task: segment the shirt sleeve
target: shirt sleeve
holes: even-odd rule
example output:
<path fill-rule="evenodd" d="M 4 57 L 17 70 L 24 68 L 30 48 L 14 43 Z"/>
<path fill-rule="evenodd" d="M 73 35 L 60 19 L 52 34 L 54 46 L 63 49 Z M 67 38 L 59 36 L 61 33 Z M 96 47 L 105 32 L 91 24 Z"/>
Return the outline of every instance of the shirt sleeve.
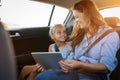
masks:
<path fill-rule="evenodd" d="M 118 32 L 113 32 L 109 34 L 104 38 L 106 38 L 103 44 L 102 43 L 101 52 L 101 56 L 100 63 L 106 64 L 105 65 L 111 73 L 115 68 L 117 65 L 117 61 L 116 54 L 119 47 L 119 37 L 117 33 Z"/>

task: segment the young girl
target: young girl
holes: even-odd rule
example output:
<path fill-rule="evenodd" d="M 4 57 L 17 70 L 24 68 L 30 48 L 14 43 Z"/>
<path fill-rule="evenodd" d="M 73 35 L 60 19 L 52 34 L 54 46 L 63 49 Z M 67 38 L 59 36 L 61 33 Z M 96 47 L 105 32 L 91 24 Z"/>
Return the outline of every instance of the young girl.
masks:
<path fill-rule="evenodd" d="M 66 27 L 65 29 L 64 25 L 60 24 L 58 24 L 54 25 L 54 26 L 50 28 L 49 34 L 51 38 L 55 43 L 51 44 L 49 47 L 48 51 L 51 52 L 61 52 L 62 55 L 65 60 L 71 51 L 72 49 L 70 46 L 69 42 L 66 42 L 67 36 L 66 31 Z M 45 70 L 40 64 L 35 64 L 37 65 L 25 66 L 24 66 L 20 74 L 19 79 L 20 80 L 34 80 L 34 77 L 39 73 Z"/>
<path fill-rule="evenodd" d="M 56 24 L 55 26 L 50 29 L 49 34 L 51 38 L 55 43 L 54 43 L 49 46 L 49 50 L 47 51 L 52 52 L 57 52 L 57 51 L 61 52 L 62 55 L 65 60 L 71 51 L 72 49 L 70 46 L 69 42 L 66 42 L 67 36 L 66 32 L 66 28 L 61 24 Z"/>

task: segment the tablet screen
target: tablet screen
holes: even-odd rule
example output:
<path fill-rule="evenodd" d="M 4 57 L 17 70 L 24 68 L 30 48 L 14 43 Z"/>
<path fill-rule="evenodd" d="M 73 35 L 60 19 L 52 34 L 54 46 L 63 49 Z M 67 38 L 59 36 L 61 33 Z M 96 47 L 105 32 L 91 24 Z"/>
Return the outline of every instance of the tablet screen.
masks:
<path fill-rule="evenodd" d="M 60 66 L 58 62 L 63 59 L 61 53 L 59 52 L 32 52 L 32 55 L 34 59 L 36 62 L 37 63 L 38 63 L 44 66 L 45 69 L 60 69 Z"/>

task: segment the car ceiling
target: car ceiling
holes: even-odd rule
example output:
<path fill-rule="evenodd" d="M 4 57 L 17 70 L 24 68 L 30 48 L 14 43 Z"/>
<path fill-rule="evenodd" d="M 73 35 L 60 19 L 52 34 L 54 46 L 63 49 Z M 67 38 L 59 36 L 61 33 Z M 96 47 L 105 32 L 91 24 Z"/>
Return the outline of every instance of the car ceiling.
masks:
<path fill-rule="evenodd" d="M 32 0 L 34 1 L 38 1 L 48 3 L 53 4 L 64 7 L 70 9 L 72 5 L 78 1 L 80 0 Z M 111 7 L 116 7 L 120 6 L 120 0 L 94 0 L 92 1 L 96 1 L 95 2 L 97 5 L 99 9 L 103 9 Z"/>

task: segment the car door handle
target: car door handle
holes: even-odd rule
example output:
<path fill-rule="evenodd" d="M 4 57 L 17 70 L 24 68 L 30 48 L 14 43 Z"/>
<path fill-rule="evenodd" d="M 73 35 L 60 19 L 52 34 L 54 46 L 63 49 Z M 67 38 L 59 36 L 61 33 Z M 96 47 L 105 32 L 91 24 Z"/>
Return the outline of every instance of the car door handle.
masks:
<path fill-rule="evenodd" d="M 20 33 L 16 32 L 14 35 L 10 35 L 10 37 L 20 37 Z"/>

